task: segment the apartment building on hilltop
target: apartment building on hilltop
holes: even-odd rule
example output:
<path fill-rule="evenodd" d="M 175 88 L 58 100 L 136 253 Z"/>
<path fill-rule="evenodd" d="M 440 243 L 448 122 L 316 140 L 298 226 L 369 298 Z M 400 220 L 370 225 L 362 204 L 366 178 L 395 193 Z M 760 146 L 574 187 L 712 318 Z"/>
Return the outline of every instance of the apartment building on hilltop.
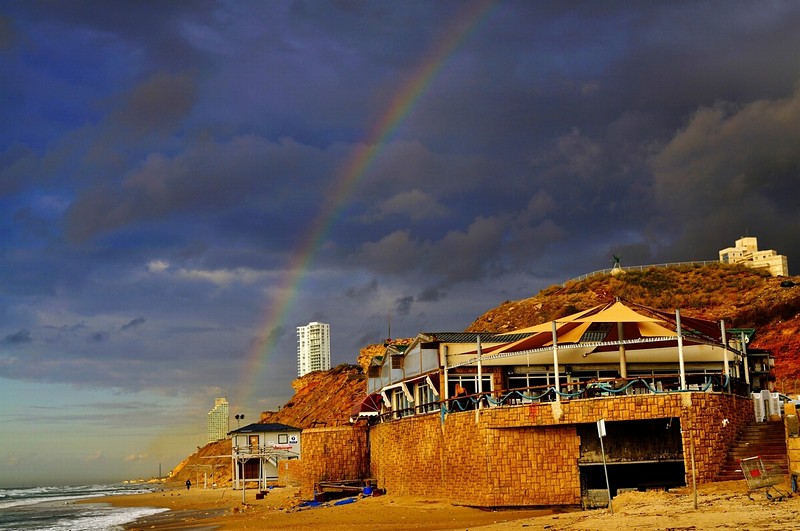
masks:
<path fill-rule="evenodd" d="M 313 371 L 324 371 L 330 369 L 330 325 L 324 323 L 312 322 L 308 324 L 309 325 L 297 327 L 297 346 L 298 368 L 298 378 L 306 374 Z"/>
<path fill-rule="evenodd" d="M 727 263 L 736 264 L 740 263 L 748 267 L 768 269 L 772 276 L 788 276 L 788 258 L 784 255 L 778 255 L 776 251 L 772 250 L 758 250 L 757 237 L 743 237 L 735 241 L 735 247 L 729 247 L 719 251 L 719 256 L 720 262 Z"/>

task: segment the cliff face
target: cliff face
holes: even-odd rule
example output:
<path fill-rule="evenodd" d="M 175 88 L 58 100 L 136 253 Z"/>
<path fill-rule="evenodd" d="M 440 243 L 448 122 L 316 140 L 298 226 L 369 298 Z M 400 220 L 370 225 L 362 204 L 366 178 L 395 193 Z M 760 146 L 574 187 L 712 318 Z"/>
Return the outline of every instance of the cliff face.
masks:
<path fill-rule="evenodd" d="M 169 481 L 184 483 L 188 478 L 193 484 L 201 488 L 206 480 L 209 486 L 214 484 L 221 485 L 228 485 L 231 481 L 231 439 L 226 439 L 205 445 L 192 454 L 177 466 L 170 474 Z"/>
<path fill-rule="evenodd" d="M 515 301 L 507 301 L 477 318 L 466 330 L 476 332 L 505 332 L 549 321 L 610 301 L 617 297 L 658 309 L 671 311 L 677 308 L 686 316 L 716 320 L 724 319 L 727 327 L 757 328 L 756 336 L 751 347 L 771 350 L 776 360 L 775 372 L 777 389 L 788 394 L 800 394 L 800 278 L 774 278 L 757 270 L 720 264 L 700 267 L 660 268 L 628 272 L 616 276 L 604 275 L 545 289 L 535 296 Z M 296 393 L 278 412 L 263 412 L 259 422 L 277 422 L 301 428 L 341 425 L 348 422 L 354 405 L 359 404 L 366 394 L 365 370 L 374 356 L 384 354 L 384 344 L 363 347 L 358 356 L 358 365 L 341 365 L 329 371 L 311 373 L 292 382 Z M 205 446 L 175 470 L 179 480 L 202 478 L 202 465 L 229 465 L 230 460 L 208 459 L 203 457 L 230 454 L 230 441 L 223 441 Z M 796 286 L 782 287 L 786 281 L 798 282 Z M 393 342 L 408 343 L 408 339 Z"/>
<path fill-rule="evenodd" d="M 292 385 L 296 394 L 278 411 L 270 411 L 262 412 L 259 423 L 281 423 L 303 429 L 318 426 L 334 426 L 348 423 L 353 405 L 360 403 L 366 395 L 366 381 L 362 367 L 351 365 L 340 365 L 328 371 L 315 371 L 293 381 Z"/>
<path fill-rule="evenodd" d="M 384 354 L 385 344 L 376 344 L 362 347 L 357 358 L 358 365 L 341 365 L 325 372 L 318 371 L 310 373 L 293 381 L 292 385 L 296 394 L 278 411 L 267 411 L 262 413 L 259 422 L 266 423 L 277 422 L 305 429 L 317 426 L 335 426 L 349 423 L 353 407 L 359 405 L 366 395 L 366 371 L 373 357 Z M 394 344 L 410 344 L 411 339 L 386 340 Z"/>

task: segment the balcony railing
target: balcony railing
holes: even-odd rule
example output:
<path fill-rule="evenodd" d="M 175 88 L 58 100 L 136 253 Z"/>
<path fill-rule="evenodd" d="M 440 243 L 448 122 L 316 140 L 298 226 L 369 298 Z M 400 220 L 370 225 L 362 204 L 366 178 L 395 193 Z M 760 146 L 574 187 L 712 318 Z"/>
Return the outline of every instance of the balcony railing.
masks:
<path fill-rule="evenodd" d="M 721 373 L 686 373 L 686 389 L 680 388 L 680 374 L 641 375 L 627 378 L 599 379 L 582 381 L 562 382 L 557 390 L 554 386 L 543 386 L 497 390 L 450 398 L 448 400 L 417 405 L 409 408 L 383 411 L 380 416 L 381 422 L 438 411 L 450 413 L 476 409 L 480 407 L 498 407 L 556 401 L 557 397 L 562 401 L 580 399 L 683 392 L 720 392 L 742 396 L 749 394 L 749 385 L 743 380 L 732 378 Z"/>

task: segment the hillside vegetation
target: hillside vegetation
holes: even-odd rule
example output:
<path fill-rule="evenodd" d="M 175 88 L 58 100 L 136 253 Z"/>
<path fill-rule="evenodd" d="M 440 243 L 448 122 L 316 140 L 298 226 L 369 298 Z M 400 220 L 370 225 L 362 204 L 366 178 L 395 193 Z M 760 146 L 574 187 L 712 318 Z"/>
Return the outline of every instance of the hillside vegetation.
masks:
<path fill-rule="evenodd" d="M 787 394 L 800 394 L 800 278 L 775 278 L 762 271 L 722 264 L 630 271 L 616 276 L 600 275 L 558 286 L 549 287 L 533 297 L 503 303 L 478 317 L 466 330 L 473 332 L 505 332 L 547 322 L 618 298 L 658 309 L 672 311 L 677 308 L 685 315 L 717 321 L 724 319 L 728 328 L 757 328 L 756 336 L 750 347 L 770 350 L 776 360 L 776 389 Z M 260 422 L 278 422 L 301 428 L 339 425 L 348 422 L 352 410 L 366 395 L 365 369 L 374 355 L 383 355 L 384 345 L 370 345 L 363 347 L 357 357 L 358 365 L 341 365 L 329 371 L 311 373 L 292 382 L 296 393 L 279 411 L 262 413 Z M 229 460 L 209 460 L 202 457 L 230 453 L 230 441 L 222 442 L 207 446 L 191 456 L 175 470 L 181 482 L 190 476 L 193 480 L 201 464 L 230 464 Z M 795 286 L 782 288 L 781 283 L 789 280 L 799 283 Z M 409 339 L 393 340 L 401 344 Z"/>
<path fill-rule="evenodd" d="M 752 347 L 770 350 L 776 360 L 775 376 L 777 389 L 794 394 L 800 391 L 800 286 L 782 287 L 781 283 L 788 280 L 800 283 L 798 278 L 772 277 L 764 271 L 722 264 L 670 268 L 652 268 L 641 271 L 631 271 L 615 276 L 603 275 L 548 288 L 531 298 L 506 302 L 480 316 L 468 327 L 467 331 L 505 332 L 549 321 L 619 298 L 654 308 L 669 311 L 680 309 L 683 315 L 718 321 L 724 318 L 727 328 L 755 328 L 757 332 Z"/>
<path fill-rule="evenodd" d="M 366 394 L 366 381 L 362 367 L 344 364 L 327 371 L 315 371 L 293 381 L 292 385 L 296 394 L 278 411 L 273 412 L 269 411 L 262 413 L 259 422 L 266 423 L 278 422 L 303 429 L 314 427 L 333 426 L 349 423 L 353 405 L 361 402 Z"/>

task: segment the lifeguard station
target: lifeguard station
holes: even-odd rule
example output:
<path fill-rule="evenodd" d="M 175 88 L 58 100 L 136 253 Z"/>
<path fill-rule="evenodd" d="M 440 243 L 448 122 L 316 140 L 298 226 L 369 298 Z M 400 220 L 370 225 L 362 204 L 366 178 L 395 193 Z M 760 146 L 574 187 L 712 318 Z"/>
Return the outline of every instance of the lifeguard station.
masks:
<path fill-rule="evenodd" d="M 278 480 L 278 461 L 284 459 L 300 459 L 301 429 L 278 423 L 265 424 L 255 423 L 230 432 L 232 440 L 232 452 L 231 456 L 234 472 L 234 489 L 245 488 L 245 482 L 258 482 L 258 489 L 267 489 L 267 481 Z"/>

